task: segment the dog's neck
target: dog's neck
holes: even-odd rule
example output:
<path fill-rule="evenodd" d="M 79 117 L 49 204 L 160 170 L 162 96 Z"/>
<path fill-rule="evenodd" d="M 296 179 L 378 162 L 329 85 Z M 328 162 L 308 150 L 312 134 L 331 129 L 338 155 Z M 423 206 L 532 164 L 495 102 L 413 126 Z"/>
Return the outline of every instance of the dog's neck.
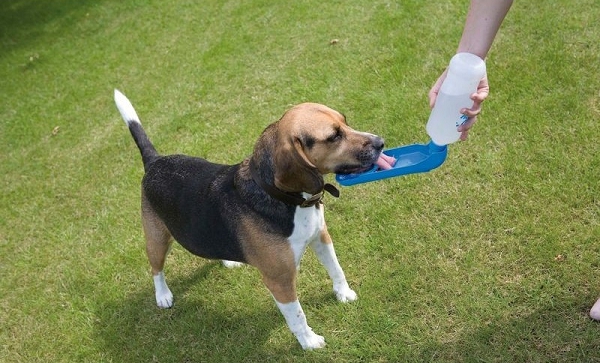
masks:
<path fill-rule="evenodd" d="M 280 189 L 266 181 L 263 176 L 261 176 L 255 163 L 251 158 L 248 165 L 250 172 L 250 174 L 255 183 L 268 194 L 273 198 L 278 200 L 287 204 L 299 206 L 303 208 L 315 206 L 322 202 L 324 196 L 324 192 L 326 191 L 335 197 L 339 197 L 339 190 L 330 184 L 325 184 L 324 189 L 308 198 L 303 198 L 302 193 L 307 193 L 302 191 L 294 192 L 287 192 Z"/>

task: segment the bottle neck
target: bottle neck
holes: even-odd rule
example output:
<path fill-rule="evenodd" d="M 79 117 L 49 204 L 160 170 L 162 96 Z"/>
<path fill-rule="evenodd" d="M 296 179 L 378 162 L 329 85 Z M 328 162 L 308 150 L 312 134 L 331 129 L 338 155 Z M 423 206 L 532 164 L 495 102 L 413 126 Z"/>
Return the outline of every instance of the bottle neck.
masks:
<path fill-rule="evenodd" d="M 432 140 L 427 144 L 430 153 L 437 153 L 445 151 L 447 149 L 447 145 L 438 145 Z"/>

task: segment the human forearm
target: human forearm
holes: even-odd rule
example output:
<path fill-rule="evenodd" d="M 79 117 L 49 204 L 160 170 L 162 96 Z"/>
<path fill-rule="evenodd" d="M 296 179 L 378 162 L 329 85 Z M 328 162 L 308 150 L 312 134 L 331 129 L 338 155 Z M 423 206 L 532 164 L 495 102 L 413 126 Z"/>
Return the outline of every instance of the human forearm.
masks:
<path fill-rule="evenodd" d="M 485 58 L 503 21 L 514 0 L 471 0 L 470 6 L 462 35 L 457 52 L 466 52 L 475 54 L 482 58 Z"/>

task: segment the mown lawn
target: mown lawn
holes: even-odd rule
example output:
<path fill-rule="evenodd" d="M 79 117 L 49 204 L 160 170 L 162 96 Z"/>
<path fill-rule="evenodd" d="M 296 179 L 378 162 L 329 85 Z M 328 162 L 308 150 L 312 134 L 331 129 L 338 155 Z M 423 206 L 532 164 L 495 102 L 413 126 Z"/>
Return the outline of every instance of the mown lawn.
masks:
<path fill-rule="evenodd" d="M 389 147 L 427 141 L 425 125 L 429 112 L 426 94 L 456 49 L 469 1 L 382 1 L 198 1 L 182 0 L 74 1 L 11 0 L 0 4 L 0 361 L 5 362 L 413 362 L 600 362 L 600 325 L 588 318 L 587 312 L 600 294 L 600 127 L 600 8 L 594 0 L 515 1 L 487 60 L 492 92 L 468 141 L 451 145 L 445 165 L 432 172 L 345 188 L 340 199 L 326 198 L 327 220 L 341 263 L 360 300 L 351 304 L 337 304 L 325 272 L 310 252 L 305 257 L 299 277 L 299 293 L 310 325 L 328 341 L 326 349 L 305 353 L 288 330 L 255 268 L 227 270 L 216 262 L 195 258 L 176 245 L 165 269 L 177 303 L 172 310 L 157 310 L 139 220 L 139 184 L 143 171 L 139 154 L 112 101 L 114 87 L 130 97 L 156 147 L 164 153 L 188 153 L 224 163 L 237 163 L 250 153 L 258 134 L 293 104 L 308 101 L 324 103 L 344 113 L 354 128 L 383 135 Z"/>

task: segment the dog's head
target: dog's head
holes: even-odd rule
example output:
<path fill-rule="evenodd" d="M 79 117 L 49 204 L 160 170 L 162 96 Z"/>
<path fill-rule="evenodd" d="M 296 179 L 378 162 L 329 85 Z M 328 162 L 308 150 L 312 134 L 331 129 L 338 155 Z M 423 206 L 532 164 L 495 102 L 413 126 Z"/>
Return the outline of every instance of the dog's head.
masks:
<path fill-rule="evenodd" d="M 329 173 L 347 174 L 352 173 L 358 173 L 368 170 L 377 160 L 384 146 L 383 139 L 373 134 L 356 131 L 347 125 L 344 115 L 324 105 L 313 103 L 303 103 L 292 108 L 277 122 L 273 137 L 275 138 L 273 159 L 274 167 L 275 186 L 282 190 L 291 192 L 302 191 L 314 194 L 323 190 L 324 183 L 322 175 Z"/>

